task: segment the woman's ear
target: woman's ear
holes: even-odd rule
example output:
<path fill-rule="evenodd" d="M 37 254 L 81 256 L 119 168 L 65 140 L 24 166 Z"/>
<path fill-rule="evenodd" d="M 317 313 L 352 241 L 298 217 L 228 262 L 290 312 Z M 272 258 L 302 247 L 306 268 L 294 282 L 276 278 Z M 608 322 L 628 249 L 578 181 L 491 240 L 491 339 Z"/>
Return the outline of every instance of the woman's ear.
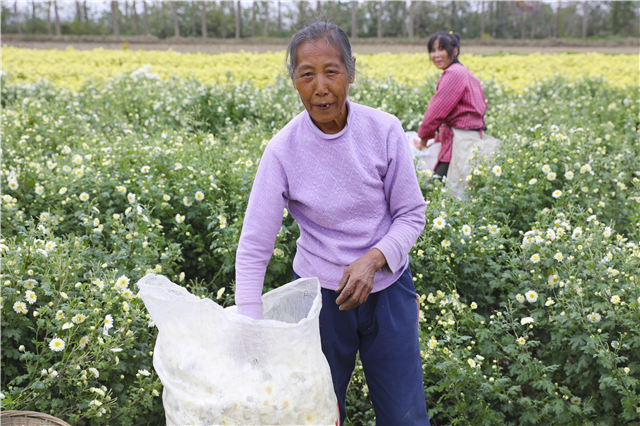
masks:
<path fill-rule="evenodd" d="M 458 57 L 459 53 L 459 51 L 458 47 L 454 47 L 454 51 L 453 49 L 454 55 L 454 59 Z"/>

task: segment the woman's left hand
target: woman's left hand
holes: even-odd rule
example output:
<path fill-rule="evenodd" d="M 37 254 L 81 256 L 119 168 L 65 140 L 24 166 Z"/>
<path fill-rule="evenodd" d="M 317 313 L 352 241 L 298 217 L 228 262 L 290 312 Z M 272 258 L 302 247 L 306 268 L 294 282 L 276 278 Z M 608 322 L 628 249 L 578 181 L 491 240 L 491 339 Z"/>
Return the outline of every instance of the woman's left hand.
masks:
<path fill-rule="evenodd" d="M 336 301 L 340 310 L 346 310 L 354 308 L 365 302 L 373 287 L 374 277 L 375 273 L 386 264 L 386 259 L 380 250 L 375 248 L 370 250 L 364 255 L 357 259 L 350 265 L 345 270 L 336 292 L 341 294 Z"/>

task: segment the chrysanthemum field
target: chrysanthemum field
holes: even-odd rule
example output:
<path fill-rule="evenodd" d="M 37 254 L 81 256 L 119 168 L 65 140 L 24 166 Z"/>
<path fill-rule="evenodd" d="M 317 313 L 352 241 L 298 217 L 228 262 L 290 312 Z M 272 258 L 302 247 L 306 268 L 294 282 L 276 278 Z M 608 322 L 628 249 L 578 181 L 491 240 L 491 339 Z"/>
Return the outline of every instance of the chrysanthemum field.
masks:
<path fill-rule="evenodd" d="M 48 412 L 76 425 L 163 425 L 162 386 L 151 365 L 156 333 L 134 283 L 148 272 L 162 273 L 195 294 L 232 305 L 235 253 L 251 184 L 263 149 L 270 138 L 304 107 L 284 75 L 284 54 L 187 55 L 172 52 L 36 51 L 3 47 L 2 104 L 2 272 L 1 408 Z M 410 254 L 416 289 L 420 295 L 424 384 L 433 425 L 640 425 L 640 142 L 638 55 L 546 55 L 464 56 L 460 59 L 482 79 L 488 103 L 488 131 L 503 140 L 502 150 L 490 160 L 475 160 L 466 200 L 454 198 L 426 173 L 418 174 L 427 204 L 427 226 Z M 407 130 L 416 130 L 439 77 L 425 55 L 376 55 L 358 56 L 359 73 L 349 98 L 397 115 Z M 298 228 L 286 211 L 266 279 L 265 290 L 289 282 Z M 348 400 L 348 425 L 376 424 L 361 366 L 353 374 Z"/>

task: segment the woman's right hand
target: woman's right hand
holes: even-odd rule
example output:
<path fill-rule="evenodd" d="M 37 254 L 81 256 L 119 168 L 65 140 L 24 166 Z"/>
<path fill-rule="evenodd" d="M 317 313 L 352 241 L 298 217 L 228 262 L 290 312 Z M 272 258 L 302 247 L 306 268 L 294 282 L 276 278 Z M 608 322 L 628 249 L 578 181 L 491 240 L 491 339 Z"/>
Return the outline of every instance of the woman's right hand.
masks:
<path fill-rule="evenodd" d="M 422 140 L 419 138 L 413 138 L 413 144 L 416 149 L 421 150 L 425 147 L 422 146 Z"/>

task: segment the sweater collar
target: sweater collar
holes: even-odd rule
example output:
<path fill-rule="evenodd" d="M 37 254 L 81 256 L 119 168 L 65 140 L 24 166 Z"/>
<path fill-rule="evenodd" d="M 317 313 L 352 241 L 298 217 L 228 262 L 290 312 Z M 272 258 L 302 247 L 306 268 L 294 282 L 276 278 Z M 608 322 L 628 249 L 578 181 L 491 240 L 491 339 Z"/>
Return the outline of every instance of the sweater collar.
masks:
<path fill-rule="evenodd" d="M 327 140 L 331 140 L 339 138 L 347 132 L 349 128 L 349 124 L 353 117 L 353 110 L 352 105 L 348 99 L 346 101 L 347 114 L 347 118 L 345 126 L 341 131 L 335 134 L 327 134 L 321 131 L 313 122 L 306 108 L 303 113 L 304 117 L 304 120 L 315 136 Z"/>

